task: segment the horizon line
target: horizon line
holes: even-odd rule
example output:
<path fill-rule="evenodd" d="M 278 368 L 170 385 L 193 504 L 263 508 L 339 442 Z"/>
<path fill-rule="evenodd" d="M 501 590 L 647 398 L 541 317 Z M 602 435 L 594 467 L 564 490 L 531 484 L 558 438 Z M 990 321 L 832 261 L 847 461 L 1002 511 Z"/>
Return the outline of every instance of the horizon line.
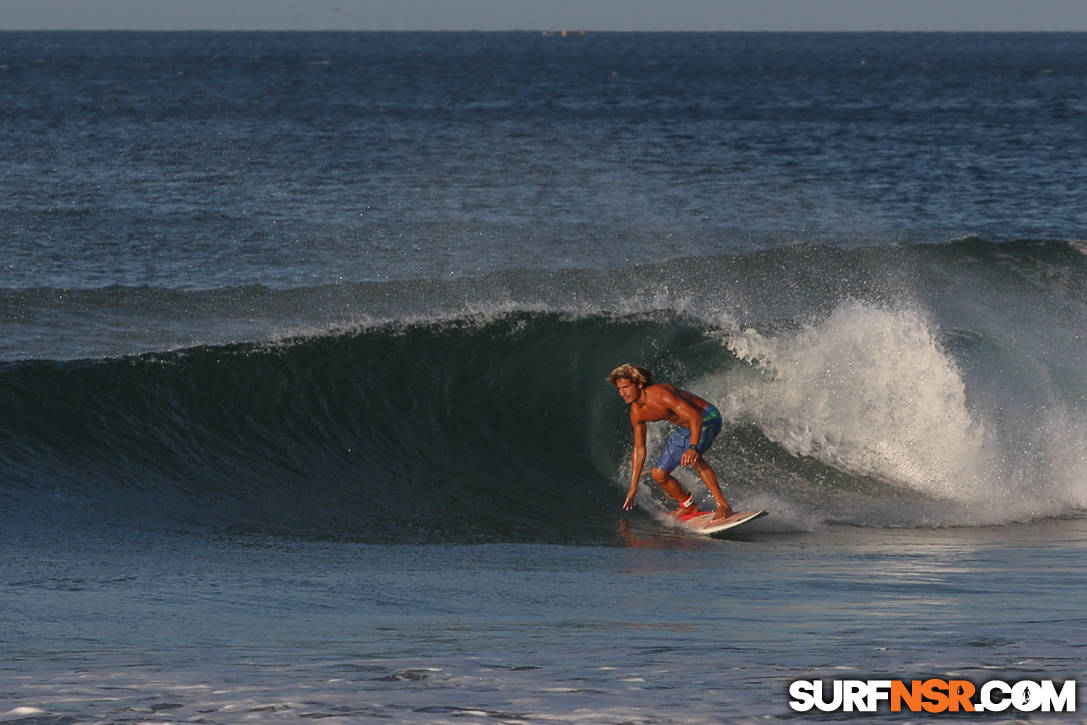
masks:
<path fill-rule="evenodd" d="M 211 33 L 481 33 L 525 33 L 560 36 L 563 32 L 572 37 L 591 34 L 782 34 L 1087 34 L 1087 29 L 920 29 L 717 29 L 713 30 L 697 29 L 639 29 L 545 28 L 474 29 L 468 28 L 431 29 L 425 28 L 374 28 L 370 29 L 316 28 L 212 28 L 208 27 L 174 28 L 104 27 L 85 28 L 43 27 L 39 28 L 0 28 L 0 33 L 73 32 L 82 32 Z"/>

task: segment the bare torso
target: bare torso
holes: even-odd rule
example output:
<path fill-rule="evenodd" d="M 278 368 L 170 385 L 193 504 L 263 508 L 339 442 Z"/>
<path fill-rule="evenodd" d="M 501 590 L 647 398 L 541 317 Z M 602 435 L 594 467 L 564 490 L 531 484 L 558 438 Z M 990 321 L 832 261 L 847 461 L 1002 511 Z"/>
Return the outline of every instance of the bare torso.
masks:
<path fill-rule="evenodd" d="M 692 408 L 698 416 L 712 404 L 689 392 L 666 383 L 647 386 L 638 400 L 633 402 L 630 409 L 630 416 L 632 424 L 648 422 L 665 421 L 685 427 L 690 427 L 689 415 Z"/>
<path fill-rule="evenodd" d="M 622 400 L 630 406 L 630 420 L 633 428 L 634 440 L 631 458 L 631 478 L 623 509 L 630 510 L 635 506 L 635 498 L 646 455 L 646 427 L 647 422 L 666 421 L 689 429 L 689 441 L 701 441 L 702 413 L 713 405 L 689 392 L 665 383 L 650 385 L 635 383 L 630 377 L 618 376 L 613 381 Z M 732 512 L 722 493 L 713 470 L 702 458 L 697 445 L 690 445 L 679 460 L 680 465 L 693 466 L 718 503 L 713 521 L 721 520 Z M 652 472 L 654 480 L 681 505 L 680 511 L 697 510 L 697 505 L 670 474 L 669 470 L 654 468 Z"/>

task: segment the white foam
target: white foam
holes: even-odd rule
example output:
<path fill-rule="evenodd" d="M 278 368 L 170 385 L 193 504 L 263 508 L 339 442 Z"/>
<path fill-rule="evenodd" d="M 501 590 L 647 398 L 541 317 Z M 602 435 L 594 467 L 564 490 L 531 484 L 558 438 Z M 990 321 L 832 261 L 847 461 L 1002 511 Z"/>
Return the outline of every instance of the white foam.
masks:
<path fill-rule="evenodd" d="M 730 337 L 727 344 L 740 359 L 753 363 L 765 373 L 758 381 L 729 390 L 725 399 L 728 417 L 752 420 L 772 439 L 794 455 L 814 457 L 843 471 L 893 480 L 924 492 L 958 500 L 973 500 L 981 483 L 976 475 L 987 455 L 986 430 L 968 411 L 963 380 L 953 360 L 940 346 L 923 318 L 910 310 L 884 310 L 854 301 L 841 304 L 826 320 L 792 333 L 769 338 L 750 328 Z"/>
<path fill-rule="evenodd" d="M 915 523 L 952 524 L 988 524 L 1062 514 L 1087 506 L 1087 426 L 1074 415 L 1058 410 L 1031 411 L 1029 430 L 999 432 L 970 406 L 966 378 L 953 357 L 941 344 L 931 322 L 911 309 L 888 309 L 854 300 L 841 303 L 826 319 L 787 333 L 765 334 L 751 328 L 729 334 L 723 343 L 751 367 L 723 372 L 695 384 L 717 398 L 728 420 L 754 423 L 767 437 L 796 457 L 810 457 L 849 474 L 864 476 L 913 491 L 934 502 L 933 512 Z M 888 499 L 884 505 L 887 522 L 910 523 L 910 505 Z M 869 523 L 870 504 L 860 516 L 854 523 Z"/>

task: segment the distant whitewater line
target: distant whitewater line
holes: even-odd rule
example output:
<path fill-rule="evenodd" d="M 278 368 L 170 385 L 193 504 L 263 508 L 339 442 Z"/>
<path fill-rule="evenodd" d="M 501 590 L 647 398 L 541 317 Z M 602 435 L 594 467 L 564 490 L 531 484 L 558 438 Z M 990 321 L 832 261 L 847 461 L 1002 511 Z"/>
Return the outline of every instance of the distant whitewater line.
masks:
<path fill-rule="evenodd" d="M 472 278 L 342 282 L 338 284 L 292 287 L 257 283 L 213 289 L 180 289 L 149 285 L 78 288 L 48 287 L 0 289 L 0 360 L 96 358 L 241 342 L 257 342 L 368 329 L 395 323 L 413 324 L 498 316 L 515 312 L 557 312 L 578 315 L 627 315 L 656 310 L 687 316 L 712 326 L 803 324 L 827 315 L 845 298 L 916 309 L 951 326 L 989 330 L 996 334 L 1061 337 L 1087 313 L 1087 256 L 1077 242 L 1029 241 L 1001 244 L 969 239 L 944 244 L 841 248 L 803 244 L 753 253 L 676 259 L 609 269 L 573 268 L 552 271 L 506 270 Z M 1011 308 L 1025 311 L 1021 321 L 1005 313 Z"/>

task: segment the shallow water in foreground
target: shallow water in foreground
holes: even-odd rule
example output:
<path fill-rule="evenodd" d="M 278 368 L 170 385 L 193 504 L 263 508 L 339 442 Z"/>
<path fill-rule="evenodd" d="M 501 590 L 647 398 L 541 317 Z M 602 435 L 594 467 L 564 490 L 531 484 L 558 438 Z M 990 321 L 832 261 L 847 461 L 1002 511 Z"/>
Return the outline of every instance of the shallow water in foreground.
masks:
<path fill-rule="evenodd" d="M 0 700 L 8 703 L 5 719 L 31 718 L 27 722 L 291 722 L 315 717 L 343 723 L 383 718 L 399 722 L 732 722 L 791 717 L 786 688 L 792 679 L 843 678 L 1082 679 L 1087 676 L 1087 618 L 1082 607 L 1087 521 L 1069 520 L 986 528 L 896 529 L 833 527 L 806 533 L 781 533 L 753 524 L 747 535 L 723 542 L 690 538 L 637 515 L 617 530 L 617 545 L 573 546 L 526 544 L 388 546 L 169 533 L 128 539 L 122 534 L 59 542 L 31 536 L 7 543 L 2 568 L 5 665 L 0 670 Z"/>

